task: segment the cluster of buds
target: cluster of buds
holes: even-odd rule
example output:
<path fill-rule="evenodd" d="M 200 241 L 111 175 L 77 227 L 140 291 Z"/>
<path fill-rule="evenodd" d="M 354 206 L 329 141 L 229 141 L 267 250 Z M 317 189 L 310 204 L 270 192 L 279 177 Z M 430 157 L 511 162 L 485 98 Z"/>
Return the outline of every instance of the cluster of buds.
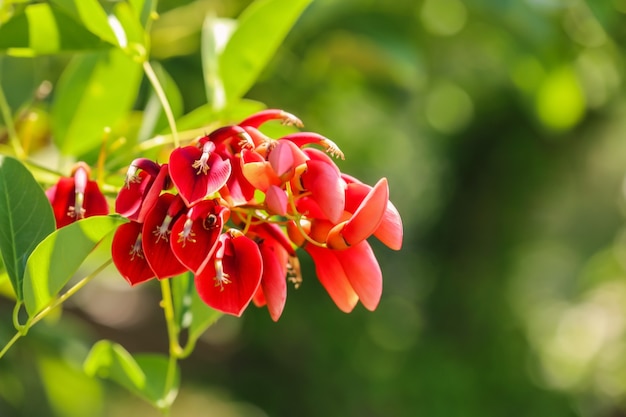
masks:
<path fill-rule="evenodd" d="M 278 320 L 285 305 L 288 281 L 298 285 L 302 281 L 296 248 L 301 247 L 310 255 L 315 265 L 318 278 L 338 307 L 345 312 L 351 311 L 359 300 L 370 310 L 376 309 L 382 290 L 382 273 L 367 239 L 373 234 L 390 248 L 398 250 L 402 243 L 402 227 L 399 213 L 389 201 L 387 181 L 383 179 L 372 187 L 340 172 L 332 157 L 343 158 L 343 154 L 332 141 L 316 133 L 300 132 L 273 139 L 262 133 L 258 128 L 267 121 L 278 120 L 287 125 L 303 126 L 298 118 L 281 110 L 265 110 L 251 116 L 236 125 L 222 127 L 188 145 L 173 149 L 166 164 L 143 158 L 133 161 L 115 203 L 115 211 L 130 220 L 115 232 L 112 247 L 112 259 L 121 274 L 132 286 L 154 278 L 165 279 L 190 271 L 194 274 L 195 285 L 201 299 L 211 307 L 225 313 L 240 316 L 251 301 L 258 306 L 267 306 L 272 320 Z"/>

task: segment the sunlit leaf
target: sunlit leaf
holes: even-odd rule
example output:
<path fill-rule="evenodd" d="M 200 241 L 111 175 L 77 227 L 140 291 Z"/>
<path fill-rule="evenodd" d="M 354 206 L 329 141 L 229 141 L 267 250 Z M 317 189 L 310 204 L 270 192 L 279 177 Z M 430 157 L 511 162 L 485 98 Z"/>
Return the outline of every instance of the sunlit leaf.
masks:
<path fill-rule="evenodd" d="M 84 364 L 85 371 L 88 375 L 111 379 L 125 388 L 133 392 L 159 408 L 167 408 L 174 400 L 177 394 L 180 376 L 178 368 L 176 368 L 169 389 L 166 388 L 168 372 L 168 358 L 162 355 L 154 354 L 138 354 L 133 356 L 120 345 L 106 340 L 102 340 L 96 343 L 92 348 Z"/>
<path fill-rule="evenodd" d="M 54 139 L 63 154 L 80 155 L 101 145 L 104 135 L 104 128 L 114 126 L 130 109 L 137 94 L 141 78 L 141 66 L 119 50 L 113 49 L 107 52 L 76 56 L 64 71 L 58 83 L 52 110 Z"/>
<path fill-rule="evenodd" d="M 243 96 L 256 81 L 260 73 L 272 57 L 300 15 L 311 0 L 257 0 L 248 7 L 240 16 L 238 25 L 221 55 L 219 60 L 220 76 L 222 81 L 227 103 Z"/>
<path fill-rule="evenodd" d="M 151 15 L 156 12 L 156 8 L 157 0 L 131 0 L 129 1 L 134 13 L 137 17 L 140 23 L 146 28 L 151 20 Z"/>
<path fill-rule="evenodd" d="M 104 237 L 126 221 L 119 216 L 93 216 L 76 222 L 59 229 L 52 233 L 37 246 L 28 259 L 24 276 L 23 293 L 24 303 L 28 314 L 32 317 L 48 305 L 59 293 L 72 277 L 88 255 Z"/>
<path fill-rule="evenodd" d="M 147 35 L 137 15 L 130 5 L 126 2 L 118 2 L 114 4 L 113 13 L 110 17 L 111 22 L 115 25 L 118 41 L 123 48 L 129 48 L 137 58 L 144 61 L 148 55 Z"/>
<path fill-rule="evenodd" d="M 202 28 L 201 43 L 201 51 L 203 74 L 207 102 L 213 109 L 218 110 L 224 108 L 226 101 L 225 92 L 220 75 L 219 66 L 219 55 L 224 48 L 236 27 L 236 21 L 231 19 L 221 19 L 210 15 L 205 18 Z"/>
<path fill-rule="evenodd" d="M 89 32 L 86 28 L 59 9 L 46 3 L 38 3 L 26 6 L 23 13 L 18 14 L 0 27 L 0 52 L 5 52 L 12 55 L 21 56 L 32 56 L 46 54 L 53 54 L 61 52 L 102 49 L 109 46 L 99 37 Z"/>
<path fill-rule="evenodd" d="M 39 242 L 55 230 L 55 222 L 52 209 L 44 192 L 27 168 L 18 161 L 10 157 L 0 156 L 0 251 L 12 285 L 18 299 L 22 300 L 22 282 L 28 258 Z"/>
<path fill-rule="evenodd" d="M 51 0 L 52 3 L 56 5 L 65 12 L 77 21 L 81 23 L 92 33 L 104 40 L 114 45 L 117 45 L 117 41 L 109 22 L 105 11 L 97 0 Z"/>

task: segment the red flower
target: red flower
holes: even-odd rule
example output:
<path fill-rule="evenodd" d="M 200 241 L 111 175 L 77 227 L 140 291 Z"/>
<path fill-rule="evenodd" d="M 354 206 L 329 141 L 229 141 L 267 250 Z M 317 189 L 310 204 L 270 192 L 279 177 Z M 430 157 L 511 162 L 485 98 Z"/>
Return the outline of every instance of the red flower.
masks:
<path fill-rule="evenodd" d="M 215 151 L 215 144 L 207 140 L 200 143 L 201 148 L 194 146 L 188 146 L 175 149 L 170 156 L 170 175 L 181 196 L 188 205 L 192 205 L 216 192 L 225 185 L 231 173 L 231 168 L 230 161 L 222 159 Z"/>
<path fill-rule="evenodd" d="M 133 286 L 153 278 L 156 276 L 145 258 L 142 243 L 142 224 L 132 221 L 118 227 L 114 235 L 112 243 L 112 259 L 117 269 L 124 278 Z"/>
<path fill-rule="evenodd" d="M 109 206 L 97 183 L 89 178 L 90 169 L 84 162 L 79 162 L 73 169 L 70 177 L 61 177 L 57 183 L 45 192 L 52 206 L 56 222 L 57 229 L 83 218 L 98 215 L 107 215 L 109 212 Z"/>
<path fill-rule="evenodd" d="M 170 243 L 172 250 L 180 262 L 193 272 L 197 272 L 211 257 L 215 249 L 224 224 L 228 217 L 229 210 L 221 205 L 215 200 L 203 200 L 189 209 L 185 215 L 181 215 L 172 226 Z"/>
<path fill-rule="evenodd" d="M 160 195 L 155 204 L 146 216 L 145 221 L 142 227 L 142 245 L 145 258 L 153 271 L 157 278 L 162 279 L 178 275 L 188 270 L 177 258 L 172 250 L 169 242 L 171 233 L 172 225 L 175 220 L 184 209 L 184 205 L 180 196 L 167 193 Z"/>
<path fill-rule="evenodd" d="M 195 275 L 195 284 L 200 298 L 211 307 L 225 313 L 240 317 L 260 285 L 263 265 L 260 250 L 255 242 L 235 229 L 231 229 L 227 232 L 222 234 L 219 239 L 213 256 L 203 269 Z"/>
<path fill-rule="evenodd" d="M 161 165 L 144 158 L 134 160 L 128 170 L 124 185 L 116 198 L 115 207 L 117 213 L 131 220 L 142 223 L 147 213 L 155 203 L 162 190 L 169 188 L 169 173 L 167 164 Z"/>

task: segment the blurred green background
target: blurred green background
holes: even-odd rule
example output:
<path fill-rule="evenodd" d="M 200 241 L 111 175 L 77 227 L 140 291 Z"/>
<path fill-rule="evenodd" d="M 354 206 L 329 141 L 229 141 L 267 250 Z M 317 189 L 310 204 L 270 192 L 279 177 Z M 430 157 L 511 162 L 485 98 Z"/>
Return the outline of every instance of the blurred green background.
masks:
<path fill-rule="evenodd" d="M 372 313 L 359 306 L 349 315 L 339 312 L 316 280 L 307 257 L 303 253 L 304 283 L 297 291 L 291 288 L 282 318 L 274 324 L 265 310 L 249 308 L 242 319 L 225 317 L 206 333 L 191 357 L 182 363 L 183 384 L 172 416 L 279 417 L 343 416 L 347 417 L 626 416 L 626 251 L 624 181 L 626 170 L 626 105 L 624 82 L 626 43 L 626 1 L 538 0 L 314 0 L 248 97 L 299 115 L 307 128 L 335 140 L 347 156 L 339 168 L 372 184 L 382 176 L 389 178 L 391 199 L 404 217 L 405 245 L 398 253 L 372 241 L 384 274 L 384 294 L 378 310 Z M 0 416 L 157 416 L 158 412 L 113 385 L 83 377 L 79 363 L 92 342 L 106 336 L 133 351 L 167 351 L 165 327 L 158 308 L 158 285 L 129 289 L 124 282 L 103 278 L 81 292 L 59 321 L 36 326 L 0 364 Z M 160 1 L 160 18 L 153 27 L 153 52 L 181 88 L 186 112 L 206 101 L 198 46 L 204 15 L 237 16 L 248 1 Z M 10 317 L 11 303 L 1 300 L 1 317 Z M 0 333 L 9 332 L 9 321 L 0 323 Z"/>

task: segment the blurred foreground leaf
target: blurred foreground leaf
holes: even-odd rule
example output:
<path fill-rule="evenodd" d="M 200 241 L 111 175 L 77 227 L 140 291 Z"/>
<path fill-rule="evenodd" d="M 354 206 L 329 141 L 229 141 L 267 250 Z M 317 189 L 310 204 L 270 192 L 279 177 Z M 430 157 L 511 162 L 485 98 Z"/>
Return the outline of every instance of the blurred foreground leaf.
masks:
<path fill-rule="evenodd" d="M 76 272 L 85 259 L 102 239 L 108 234 L 114 231 L 118 226 L 126 221 L 120 217 L 114 216 L 93 216 L 76 222 L 59 229 L 52 233 L 37 246 L 28 259 L 24 280 L 23 296 L 26 310 L 31 318 L 49 304 L 59 293 Z"/>

